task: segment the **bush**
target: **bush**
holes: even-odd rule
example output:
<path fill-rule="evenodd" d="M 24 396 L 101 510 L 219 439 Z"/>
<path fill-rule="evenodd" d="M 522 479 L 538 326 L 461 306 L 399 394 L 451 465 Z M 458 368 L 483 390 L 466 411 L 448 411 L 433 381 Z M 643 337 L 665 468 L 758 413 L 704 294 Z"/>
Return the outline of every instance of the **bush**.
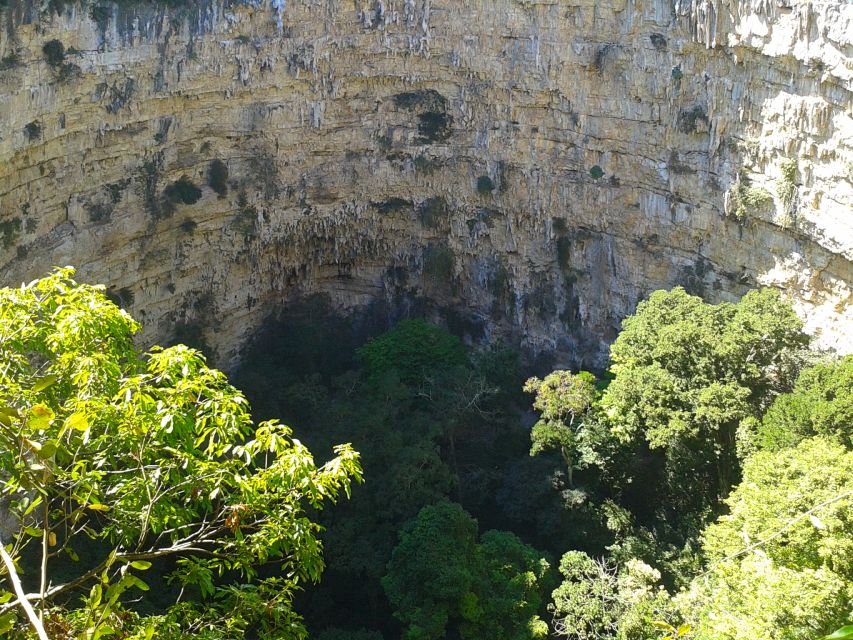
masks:
<path fill-rule="evenodd" d="M 24 126 L 24 133 L 28 141 L 32 141 L 37 140 L 41 137 L 42 129 L 41 124 L 37 121 L 33 121 Z"/>
<path fill-rule="evenodd" d="M 786 209 L 790 209 L 797 191 L 796 177 L 798 166 L 796 159 L 784 159 L 780 166 L 782 177 L 778 184 L 777 192 Z"/>
<path fill-rule="evenodd" d="M 751 217 L 755 217 L 764 209 L 769 207 L 773 202 L 773 197 L 765 188 L 751 186 L 750 180 L 745 176 L 740 176 L 737 183 L 731 194 L 731 211 L 734 217 L 739 221 L 744 221 Z"/>
<path fill-rule="evenodd" d="M 418 130 L 420 137 L 417 142 L 421 144 L 448 140 L 451 134 L 452 117 L 446 113 L 429 111 L 425 113 L 418 114 L 419 121 Z"/>
<path fill-rule="evenodd" d="M 477 192 L 481 195 L 487 195 L 491 194 L 495 190 L 495 186 L 492 180 L 489 176 L 484 175 L 477 178 Z"/>
<path fill-rule="evenodd" d="M 228 191 L 227 181 L 229 176 L 228 168 L 223 161 L 219 159 L 212 160 L 209 171 L 208 184 L 212 190 L 216 192 L 220 197 L 224 197 Z"/>
<path fill-rule="evenodd" d="M 20 217 L 0 222 L 0 241 L 2 244 L 4 249 L 8 249 L 15 244 L 20 234 L 22 225 Z"/>
<path fill-rule="evenodd" d="M 63 43 L 60 41 L 55 39 L 47 42 L 42 46 L 42 51 L 48 64 L 55 67 L 59 66 L 64 62 L 65 54 L 65 49 Z"/>
<path fill-rule="evenodd" d="M 176 204 L 181 203 L 189 205 L 196 203 L 201 198 L 202 194 L 201 190 L 186 176 L 182 177 L 167 187 L 164 192 L 169 201 Z"/>
<path fill-rule="evenodd" d="M 447 223 L 449 215 L 449 209 L 446 200 L 441 196 L 437 196 L 428 199 L 419 204 L 417 210 L 421 223 L 428 228 L 438 228 L 443 226 Z"/>

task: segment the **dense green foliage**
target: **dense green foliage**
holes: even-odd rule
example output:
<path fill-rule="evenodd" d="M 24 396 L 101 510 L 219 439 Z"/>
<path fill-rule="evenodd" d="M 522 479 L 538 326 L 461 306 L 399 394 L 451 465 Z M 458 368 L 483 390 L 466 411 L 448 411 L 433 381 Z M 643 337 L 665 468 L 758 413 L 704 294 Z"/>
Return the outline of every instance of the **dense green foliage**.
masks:
<path fill-rule="evenodd" d="M 260 638 L 304 636 L 304 630 L 291 602 L 303 582 L 317 580 L 323 568 L 318 526 L 307 517 L 335 498 L 361 476 L 358 456 L 347 444 L 335 448 L 336 457 L 323 466 L 316 466 L 309 451 L 291 436 L 291 429 L 274 421 L 253 425 L 245 398 L 218 371 L 208 368 L 199 353 L 182 346 L 140 354 L 132 344 L 138 324 L 105 297 L 103 288 L 76 284 L 69 268 L 17 289 L 0 289 L 0 467 L 3 518 L 2 541 L 25 568 L 33 554 L 40 560 L 39 582 L 24 578 L 36 591 L 29 596 L 56 637 L 153 637 L 241 638 L 249 632 Z M 168 607 L 157 616 L 141 615 L 122 604 L 134 590 L 149 590 L 138 574 L 167 559 L 171 564 L 169 580 L 194 597 Z M 25 636 L 26 620 L 16 627 L 17 603 L 12 593 L 2 594 L 1 622 L 8 633 L 15 627 Z M 41 550 L 28 549 L 41 540 Z M 15 577 L 8 563 L 5 573 Z"/>
<path fill-rule="evenodd" d="M 421 320 L 404 320 L 393 331 L 371 340 L 356 352 L 363 363 L 366 374 L 374 379 L 384 376 L 390 371 L 394 371 L 402 382 L 410 384 L 419 384 L 432 375 L 467 364 L 467 357 L 464 348 L 460 341 L 439 328 Z"/>
<path fill-rule="evenodd" d="M 355 327 L 311 302 L 260 338 L 238 378 L 260 413 L 296 421 L 313 451 L 351 440 L 364 458 L 345 447 L 327 464 L 316 466 L 306 448 L 276 421 L 253 426 L 243 397 L 195 351 L 180 346 L 139 355 L 130 340 L 137 326 L 95 288 L 78 286 L 60 272 L 27 288 L 2 291 L 0 414 L 6 509 L 13 518 L 0 521 L 4 542 L 12 521 L 20 568 L 32 566 L 30 547 L 44 542 L 52 583 L 30 597 L 56 631 L 68 637 L 116 636 L 168 638 L 301 637 L 301 611 L 312 636 L 325 640 L 529 640 L 548 637 L 627 640 L 814 640 L 846 624 L 853 607 L 853 440 L 853 358 L 806 357 L 801 322 L 773 291 L 752 292 L 737 303 L 710 305 L 680 289 L 655 293 L 636 310 L 613 345 L 610 371 L 601 376 L 558 370 L 524 384 L 538 417 L 531 420 L 516 356 L 503 349 L 475 353 L 447 331 L 421 320 L 405 320 L 383 334 L 369 323 Z M 170 577 L 147 609 L 127 600 L 162 574 Z M 368 481 L 333 510 L 319 510 L 359 476 L 361 463 Z M 298 589 L 322 570 L 321 540 L 327 566 L 322 583 L 297 596 Z M 71 578 L 59 577 L 76 555 L 81 568 Z M 77 542 L 86 534 L 99 544 L 86 550 Z M 18 610 L 12 595 L 0 615 Z"/>
<path fill-rule="evenodd" d="M 705 576 L 695 580 L 689 592 L 681 596 L 679 603 L 685 614 L 695 621 L 697 637 L 712 640 L 815 638 L 827 634 L 847 620 L 853 600 L 853 453 L 824 439 L 805 440 L 799 447 L 775 452 L 760 452 L 749 458 L 745 466 L 744 481 L 727 500 L 731 512 L 706 530 L 702 547 L 710 569 Z"/>
<path fill-rule="evenodd" d="M 617 480 L 620 487 L 632 482 L 644 492 L 636 501 L 645 503 L 646 523 L 682 521 L 686 526 L 676 526 L 684 537 L 697 532 L 688 528 L 690 520 L 704 519 L 739 479 L 736 438 L 739 423 L 747 417 L 761 415 L 773 394 L 790 389 L 796 374 L 796 354 L 807 342 L 800 321 L 774 290 L 751 291 L 737 304 L 709 305 L 679 288 L 669 292 L 658 291 L 638 306 L 637 313 L 623 322 L 623 329 L 611 349 L 613 381 L 607 386 L 601 404 L 613 438 L 638 453 L 647 452 Z M 656 488 L 652 499 L 645 489 L 652 483 Z M 640 514 L 637 503 L 628 504 Z"/>
<path fill-rule="evenodd" d="M 326 522 L 330 573 L 306 601 L 310 622 L 326 635 L 381 633 L 384 638 L 525 638 L 540 635 L 549 616 L 550 634 L 572 638 L 658 639 L 663 638 L 808 638 L 840 626 L 851 605 L 845 541 L 850 472 L 845 463 L 830 466 L 849 442 L 849 358 L 800 371 L 807 339 L 796 316 L 772 291 L 753 292 L 736 304 L 710 305 L 680 289 L 653 294 L 625 324 L 612 349 L 612 370 L 598 382 L 591 374 L 559 371 L 526 382 L 539 418 L 530 430 L 520 426 L 525 403 L 516 390 L 520 379 L 505 354 L 467 355 L 459 340 L 421 321 L 405 322 L 359 349 L 356 362 L 337 355 L 343 365 L 329 377 L 299 371 L 295 357 L 279 371 L 282 386 L 272 411 L 299 414 L 320 447 L 347 434 L 364 453 L 368 484 Z M 561 557 L 560 580 L 548 602 L 535 597 L 550 580 L 534 568 L 546 554 Z M 778 540 L 797 559 L 776 557 L 762 540 L 775 526 L 803 540 Z M 484 579 L 483 559 L 491 546 L 494 570 Z M 492 530 L 478 539 L 475 518 Z M 796 605 L 797 588 L 807 596 L 807 606 Z M 797 426 L 791 426 L 789 404 L 795 404 Z M 773 600 L 787 599 L 774 616 Z M 818 515 L 807 512 L 829 499 Z M 344 613 L 329 603 L 347 603 Z M 739 485 L 742 466 L 748 481 Z M 292 329 L 304 337 L 304 325 Z"/>
<path fill-rule="evenodd" d="M 383 585 L 397 617 L 405 624 L 404 638 L 408 640 L 440 640 L 452 629 L 464 640 L 487 638 L 511 640 L 529 640 L 547 636 L 547 625 L 536 616 L 541 604 L 540 583 L 545 577 L 549 565 L 534 549 L 524 544 L 514 534 L 489 530 L 477 544 L 477 523 L 458 504 L 443 502 L 422 509 L 416 518 L 403 527 L 398 545 L 394 550 Z"/>
<path fill-rule="evenodd" d="M 758 428 L 758 443 L 762 448 L 775 450 L 795 446 L 804 439 L 816 435 L 833 439 L 849 449 L 853 447 L 853 392 L 853 356 L 848 356 L 835 362 L 822 363 L 803 371 L 791 393 L 778 397 L 764 415 Z"/>

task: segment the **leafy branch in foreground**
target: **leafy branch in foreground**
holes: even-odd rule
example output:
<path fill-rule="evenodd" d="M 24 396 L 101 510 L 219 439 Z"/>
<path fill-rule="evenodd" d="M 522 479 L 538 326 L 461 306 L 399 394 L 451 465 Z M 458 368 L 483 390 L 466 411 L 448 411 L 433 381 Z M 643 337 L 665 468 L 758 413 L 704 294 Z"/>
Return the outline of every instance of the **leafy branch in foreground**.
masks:
<path fill-rule="evenodd" d="M 274 421 L 253 425 L 246 400 L 222 373 L 208 367 L 200 353 L 181 345 L 141 355 L 131 341 L 138 326 L 129 315 L 107 300 L 102 288 L 76 284 L 68 267 L 18 289 L 0 289 L 0 534 L 19 573 L 37 556 L 39 578 L 24 599 L 36 609 L 43 624 L 72 637 L 99 638 L 121 632 L 124 637 L 160 637 L 242 638 L 247 630 L 260 637 L 305 637 L 304 629 L 291 603 L 300 584 L 318 579 L 324 567 L 318 529 L 306 510 L 319 510 L 362 478 L 359 457 L 348 444 L 335 447 L 335 458 L 320 467 L 287 427 Z M 129 590 L 148 590 L 137 574 L 167 556 L 173 558 L 172 581 L 196 594 L 204 601 L 203 607 L 191 600 L 175 602 L 164 615 L 146 618 L 122 607 Z M 27 637 L 15 618 L 23 603 L 19 595 L 0 592 L 0 629 Z M 100 558 L 78 559 L 81 539 L 96 540 L 105 551 Z M 58 565 L 79 567 L 71 578 L 56 579 L 51 570 Z M 83 593 L 83 605 L 67 604 Z"/>

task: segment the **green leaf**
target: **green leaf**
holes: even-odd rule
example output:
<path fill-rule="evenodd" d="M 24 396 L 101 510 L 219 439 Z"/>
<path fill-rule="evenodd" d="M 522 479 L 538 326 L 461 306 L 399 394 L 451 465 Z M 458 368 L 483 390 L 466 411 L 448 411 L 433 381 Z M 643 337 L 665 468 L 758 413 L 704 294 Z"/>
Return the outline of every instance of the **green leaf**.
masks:
<path fill-rule="evenodd" d="M 6 406 L 0 406 L 0 415 L 2 415 L 16 418 L 20 418 L 20 414 L 18 412 L 14 407 Z"/>
<path fill-rule="evenodd" d="M 66 547 L 64 550 L 65 552 L 72 561 L 77 562 L 79 561 L 79 557 L 77 553 L 70 547 Z"/>
<path fill-rule="evenodd" d="M 93 640 L 98 640 L 99 638 L 113 635 L 117 632 L 113 627 L 106 625 L 97 628 L 93 637 Z"/>
<path fill-rule="evenodd" d="M 16 613 L 14 610 L 0 616 L 0 634 L 4 634 L 10 631 L 13 627 L 16 620 Z"/>
<path fill-rule="evenodd" d="M 138 588 L 143 591 L 149 591 L 150 588 L 149 585 L 137 577 L 131 574 L 130 576 L 132 584 Z"/>
<path fill-rule="evenodd" d="M 36 380 L 32 388 L 32 391 L 37 393 L 53 385 L 57 380 L 58 376 L 50 374 Z"/>
<path fill-rule="evenodd" d="M 89 604 L 93 608 L 97 607 L 101 601 L 103 592 L 101 584 L 95 584 L 92 588 L 90 592 Z"/>
<path fill-rule="evenodd" d="M 71 429 L 79 431 L 86 431 L 89 426 L 88 420 L 85 414 L 77 412 L 70 415 L 66 418 L 63 428 L 63 431 L 70 428 Z"/>
<path fill-rule="evenodd" d="M 42 503 L 42 498 L 38 495 L 27 507 L 22 515 L 24 518 L 30 514 L 34 509 L 37 506 Z"/>
<path fill-rule="evenodd" d="M 43 430 L 48 428 L 55 415 L 52 409 L 43 404 L 37 404 L 31 408 L 29 417 L 27 423 L 29 427 L 35 430 Z"/>
<path fill-rule="evenodd" d="M 152 563 L 148 561 L 142 560 L 131 561 L 130 565 L 135 569 L 143 571 L 149 569 Z"/>
<path fill-rule="evenodd" d="M 853 636 L 853 625 L 847 625 L 824 637 L 820 640 L 850 640 Z"/>
<path fill-rule="evenodd" d="M 56 443 L 52 441 L 48 441 L 43 444 L 37 452 L 38 457 L 43 460 L 49 459 L 56 453 L 57 449 Z"/>

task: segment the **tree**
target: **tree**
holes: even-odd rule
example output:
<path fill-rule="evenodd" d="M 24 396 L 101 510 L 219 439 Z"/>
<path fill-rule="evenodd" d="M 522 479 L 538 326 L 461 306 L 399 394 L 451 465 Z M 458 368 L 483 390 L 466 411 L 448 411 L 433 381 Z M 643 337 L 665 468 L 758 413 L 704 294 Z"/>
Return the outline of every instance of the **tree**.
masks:
<path fill-rule="evenodd" d="M 69 267 L 17 289 L 0 289 L 0 471 L 4 504 L 2 538 L 15 562 L 24 562 L 38 539 L 39 585 L 24 599 L 36 605 L 43 623 L 69 635 L 96 638 L 119 633 L 162 638 L 242 638 L 249 629 L 259 637 L 304 637 L 305 631 L 292 606 L 293 595 L 303 582 L 317 580 L 324 566 L 317 525 L 310 520 L 306 509 L 320 509 L 361 478 L 358 454 L 347 444 L 335 448 L 336 457 L 320 467 L 287 427 L 274 421 L 253 425 L 246 400 L 219 371 L 207 367 L 201 354 L 182 345 L 139 354 L 131 338 L 139 327 L 128 314 L 107 300 L 103 288 L 77 284 Z M 160 616 L 144 616 L 122 606 L 122 596 L 131 589 L 148 590 L 138 574 L 167 557 L 177 566 L 169 578 L 197 595 L 199 600 L 176 603 Z M 86 550 L 104 549 L 100 557 L 81 560 L 73 578 L 57 581 L 51 569 L 61 563 L 65 573 L 78 559 L 87 538 L 98 542 Z M 22 599 L 6 594 L 0 612 L 7 631 Z M 79 608 L 65 604 L 71 595 L 87 594 Z M 7 566 L 7 577 L 13 580 L 19 566 Z"/>
<path fill-rule="evenodd" d="M 448 370 L 467 364 L 467 355 L 464 347 L 460 340 L 438 327 L 420 319 L 403 320 L 391 331 L 371 340 L 356 351 L 364 366 L 367 376 L 380 377 L 392 370 L 396 370 L 402 382 L 416 386 L 420 384 L 436 370 Z"/>
<path fill-rule="evenodd" d="M 692 621 L 699 639 L 719 640 L 815 638 L 829 633 L 847 621 L 853 598 L 853 453 L 822 437 L 803 441 L 798 447 L 774 452 L 764 451 L 752 455 L 745 464 L 743 481 L 727 500 L 730 512 L 708 528 L 702 542 L 708 568 L 677 601 L 684 615 Z"/>
<path fill-rule="evenodd" d="M 548 578 L 549 564 L 537 550 L 525 544 L 516 536 L 509 532 L 492 530 L 483 533 L 476 550 L 475 575 L 472 591 L 477 597 L 475 606 L 469 607 L 466 622 L 461 625 L 461 637 L 465 640 L 480 640 L 484 638 L 495 640 L 529 640 L 548 637 L 548 625 L 537 616 L 544 602 L 540 590 Z"/>
<path fill-rule="evenodd" d="M 601 638 L 615 638 L 627 640 L 656 639 L 658 635 L 652 621 L 673 615 L 667 594 L 659 587 L 660 573 L 640 560 L 630 560 L 621 567 L 611 560 L 593 558 L 581 551 L 569 551 L 561 558 L 560 571 L 565 580 L 553 591 L 551 610 L 554 616 L 554 627 L 556 635 L 578 640 L 597 640 Z"/>
<path fill-rule="evenodd" d="M 822 435 L 833 439 L 849 449 L 853 449 L 853 356 L 847 356 L 836 361 L 819 364 L 804 370 L 800 375 L 792 392 L 778 396 L 760 422 L 757 439 L 761 448 L 773 450 L 795 446 L 804 439 L 816 435 Z"/>
<path fill-rule="evenodd" d="M 564 578 L 563 583 L 552 593 L 553 600 L 554 626 L 556 634 L 579 640 L 591 640 L 615 635 L 619 617 L 621 613 L 618 595 L 618 577 L 616 565 L 603 560 L 595 560 L 582 551 L 568 551 L 561 559 L 559 569 Z"/>
<path fill-rule="evenodd" d="M 612 372 L 616 376 L 604 392 L 601 405 L 610 422 L 612 435 L 627 446 L 651 451 L 650 464 L 657 464 L 655 454 L 662 455 L 662 476 L 655 479 L 666 487 L 659 504 L 673 517 L 685 518 L 711 509 L 738 479 L 739 467 L 735 435 L 742 419 L 762 414 L 774 393 L 789 390 L 797 372 L 798 361 L 793 355 L 809 341 L 791 307 L 780 300 L 778 292 L 767 290 L 749 292 L 738 304 L 710 305 L 678 288 L 669 292 L 657 291 L 638 306 L 636 314 L 624 320 L 623 329 L 611 348 Z"/>
<path fill-rule="evenodd" d="M 541 602 L 540 588 L 549 566 L 537 551 L 521 542 L 514 534 L 488 530 L 477 543 L 477 522 L 456 503 L 443 502 L 422 509 L 416 518 L 408 523 L 401 532 L 400 542 L 394 550 L 383 585 L 398 619 L 406 625 L 405 638 L 409 640 L 437 640 L 455 632 L 464 640 L 487 638 L 494 640 L 530 640 L 547 637 L 547 626 L 537 615 Z"/>
<path fill-rule="evenodd" d="M 584 371 L 575 375 L 567 371 L 555 371 L 541 380 L 535 377 L 529 379 L 523 388 L 526 392 L 535 394 L 534 407 L 542 413 L 531 432 L 531 456 L 553 449 L 558 450 L 566 465 L 568 484 L 573 489 L 573 471 L 584 468 L 597 457 L 589 441 L 589 421 L 590 411 L 598 397 L 594 375 Z"/>
<path fill-rule="evenodd" d="M 464 617 L 466 608 L 477 600 L 471 590 L 474 579 L 474 559 L 476 544 L 477 524 L 457 503 L 443 502 L 436 505 L 423 507 L 415 519 L 409 522 L 401 531 L 399 543 L 393 552 L 387 574 L 382 583 L 388 598 L 395 610 L 395 615 L 406 627 L 405 640 L 437 640 L 444 637 L 449 623 Z"/>

